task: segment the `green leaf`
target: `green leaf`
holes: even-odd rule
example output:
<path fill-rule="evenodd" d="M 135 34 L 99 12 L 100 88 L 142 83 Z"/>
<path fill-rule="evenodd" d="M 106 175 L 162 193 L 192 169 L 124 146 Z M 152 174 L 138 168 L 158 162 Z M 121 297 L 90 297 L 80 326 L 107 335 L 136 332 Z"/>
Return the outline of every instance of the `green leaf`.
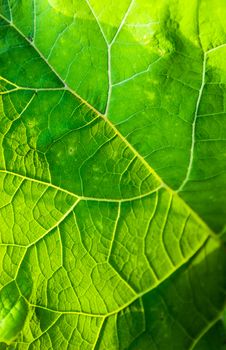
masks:
<path fill-rule="evenodd" d="M 225 133 L 226 129 L 224 100 L 226 77 L 224 58 L 226 47 L 225 17 L 226 9 L 222 0 L 215 3 L 195 0 L 188 4 L 183 1 L 124 0 L 120 2 L 93 0 L 36 0 L 32 1 L 0 0 L 0 288 L 0 349 L 36 349 L 163 350 L 210 349 L 221 346 L 219 321 L 224 309 L 226 293 L 224 235 L 216 237 L 218 232 L 224 232 L 226 221 Z M 209 333 L 215 341 L 208 341 Z"/>
<path fill-rule="evenodd" d="M 217 349 L 224 350 L 226 349 L 226 332 L 224 323 L 220 320 L 208 331 L 206 335 L 202 338 L 194 349 L 197 350 L 204 350 L 208 349 L 213 350 L 217 348 Z"/>

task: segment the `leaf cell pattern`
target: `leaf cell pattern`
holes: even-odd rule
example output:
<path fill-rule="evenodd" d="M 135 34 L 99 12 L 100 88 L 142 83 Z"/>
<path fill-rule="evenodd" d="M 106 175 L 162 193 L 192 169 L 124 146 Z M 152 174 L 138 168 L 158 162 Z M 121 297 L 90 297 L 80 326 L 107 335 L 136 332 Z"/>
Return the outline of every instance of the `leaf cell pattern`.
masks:
<path fill-rule="evenodd" d="M 172 0 L 156 2 L 144 0 L 124 0 L 120 4 L 107 0 L 105 5 L 98 0 L 40 0 L 26 1 L 0 0 L 0 7 L 0 246 L 0 349 L 90 349 L 110 350 L 137 349 L 201 349 L 211 332 L 218 332 L 225 301 L 225 254 L 223 245 L 216 234 L 225 226 L 225 155 L 223 151 L 225 124 L 224 93 L 226 76 L 223 57 L 226 49 L 226 38 L 223 20 L 226 9 L 221 0 L 215 6 L 210 2 L 196 1 L 190 6 L 179 0 L 175 7 Z M 207 23 L 210 13 L 216 21 L 215 33 Z M 221 15 L 215 8 L 223 9 Z"/>

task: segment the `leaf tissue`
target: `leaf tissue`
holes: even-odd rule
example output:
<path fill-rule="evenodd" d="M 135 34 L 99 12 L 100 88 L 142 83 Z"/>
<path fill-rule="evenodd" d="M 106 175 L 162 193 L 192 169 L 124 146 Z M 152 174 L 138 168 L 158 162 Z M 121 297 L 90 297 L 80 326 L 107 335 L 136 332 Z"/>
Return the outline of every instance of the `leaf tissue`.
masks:
<path fill-rule="evenodd" d="M 121 0 L 0 0 L 0 316 L 0 350 L 217 350 L 226 350 L 226 317 L 225 313 L 226 275 L 225 235 L 226 227 L 226 6 L 225 0 Z"/>

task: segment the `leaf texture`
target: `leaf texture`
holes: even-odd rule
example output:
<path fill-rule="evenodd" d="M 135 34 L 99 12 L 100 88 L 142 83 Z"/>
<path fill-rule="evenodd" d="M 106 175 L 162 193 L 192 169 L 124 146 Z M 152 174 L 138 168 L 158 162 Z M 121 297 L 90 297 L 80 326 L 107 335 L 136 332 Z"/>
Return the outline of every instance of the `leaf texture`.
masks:
<path fill-rule="evenodd" d="M 136 350 L 212 349 L 208 336 L 222 331 L 223 327 L 219 320 L 223 312 L 225 301 L 225 247 L 217 235 L 225 227 L 225 118 L 224 99 L 226 74 L 224 63 L 226 44 L 224 20 L 226 11 L 223 1 L 194 1 L 190 4 L 179 1 L 124 0 L 119 4 L 108 0 L 103 3 L 98 0 L 38 0 L 28 1 L 0 0 L 0 7 L 0 245 L 0 349 L 63 349 Z M 216 25 L 214 31 L 208 21 L 210 14 Z M 224 333 L 221 337 L 217 337 L 223 350 Z"/>

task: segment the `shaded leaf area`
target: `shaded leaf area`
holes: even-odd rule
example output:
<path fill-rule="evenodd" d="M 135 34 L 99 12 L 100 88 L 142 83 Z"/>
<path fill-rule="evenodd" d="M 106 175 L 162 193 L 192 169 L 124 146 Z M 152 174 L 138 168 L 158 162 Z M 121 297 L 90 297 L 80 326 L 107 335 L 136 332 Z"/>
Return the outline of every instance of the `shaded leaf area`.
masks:
<path fill-rule="evenodd" d="M 204 350 L 208 349 L 211 350 L 215 350 L 216 348 L 220 350 L 225 350 L 226 348 L 226 335 L 225 322 L 221 320 L 219 320 L 201 339 L 195 347 L 194 349 L 197 350 Z"/>
<path fill-rule="evenodd" d="M 222 0 L 218 0 L 214 5 L 211 1 L 192 1 L 192 5 L 183 1 L 170 1 L 162 2 L 160 6 L 161 10 L 154 18 L 159 21 L 159 25 L 144 32 L 144 28 L 134 30 L 131 23 L 135 23 L 136 7 L 132 10 L 124 28 L 118 38 L 117 46 L 113 50 L 112 76 L 121 71 L 121 76 L 113 83 L 112 94 L 109 111 L 109 117 L 117 126 L 120 131 L 164 180 L 171 188 L 175 189 L 184 200 L 216 231 L 220 231 L 225 223 L 225 167 L 225 67 L 224 58 L 226 50 L 225 13 L 225 7 Z M 120 60 L 116 60 L 118 52 L 125 58 L 128 49 L 127 42 L 132 46 L 131 54 L 134 59 L 140 62 L 137 47 L 132 45 L 130 37 L 131 32 L 146 38 L 146 43 L 143 61 L 143 67 L 138 71 L 129 55 L 126 62 L 132 71 L 125 77 Z M 215 30 L 210 26 L 210 22 L 216 23 Z M 150 9 L 156 6 L 150 1 Z M 153 58 L 156 53 L 157 59 Z"/>
<path fill-rule="evenodd" d="M 225 268 L 221 269 L 225 264 L 225 247 L 222 248 L 219 244 L 214 241 L 210 240 L 192 260 L 158 288 L 143 297 L 145 309 L 150 311 L 146 315 L 147 326 L 144 337 L 140 336 L 132 345 L 130 349 L 193 349 L 199 338 L 205 338 L 205 332 L 222 316 L 222 309 L 225 304 L 225 293 L 226 289 L 225 276 Z M 210 346 L 205 349 L 211 349 Z M 217 343 L 214 344 L 216 349 Z"/>

